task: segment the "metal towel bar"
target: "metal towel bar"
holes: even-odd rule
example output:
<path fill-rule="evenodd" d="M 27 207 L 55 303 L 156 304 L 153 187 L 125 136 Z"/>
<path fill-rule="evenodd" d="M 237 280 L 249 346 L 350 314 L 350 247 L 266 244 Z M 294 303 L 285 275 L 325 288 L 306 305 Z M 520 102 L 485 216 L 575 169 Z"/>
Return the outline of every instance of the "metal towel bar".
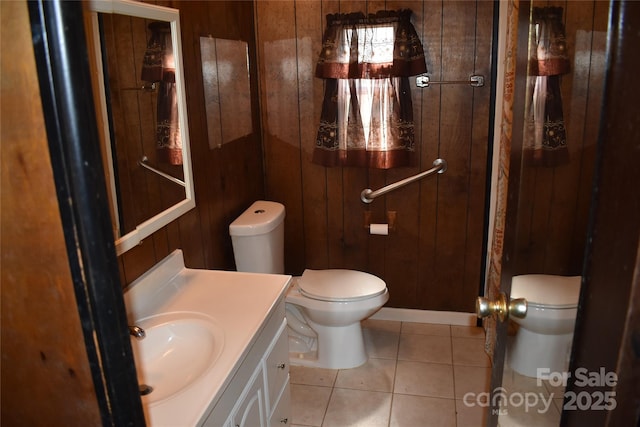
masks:
<path fill-rule="evenodd" d="M 147 164 L 148 158 L 144 155 L 141 160 L 137 162 L 141 166 L 177 184 L 183 186 L 181 187 L 186 187 L 185 182 L 173 176 L 159 170 Z"/>
<path fill-rule="evenodd" d="M 484 76 L 480 75 L 474 75 L 470 76 L 468 80 L 444 81 L 431 81 L 429 76 L 425 74 L 416 77 L 416 86 L 420 88 L 425 88 L 435 84 L 445 85 L 456 84 L 464 84 L 469 85 L 473 87 L 484 87 Z"/>
<path fill-rule="evenodd" d="M 426 177 L 435 173 L 444 173 L 447 169 L 447 162 L 443 159 L 438 158 L 433 163 L 433 168 L 415 175 L 393 183 L 374 191 L 370 189 L 366 189 L 361 192 L 361 200 L 365 203 L 370 203 L 377 197 L 385 194 L 399 188 Z"/>

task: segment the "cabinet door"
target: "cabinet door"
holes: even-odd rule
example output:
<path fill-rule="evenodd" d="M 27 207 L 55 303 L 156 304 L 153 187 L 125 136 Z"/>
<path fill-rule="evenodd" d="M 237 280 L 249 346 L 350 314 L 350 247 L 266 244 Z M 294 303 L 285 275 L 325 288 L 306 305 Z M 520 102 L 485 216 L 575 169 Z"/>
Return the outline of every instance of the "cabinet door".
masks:
<path fill-rule="evenodd" d="M 233 426 L 238 427 L 266 427 L 265 424 L 266 417 L 265 413 L 264 392 L 264 387 L 262 369 L 257 369 L 252 378 L 251 382 L 243 392 L 239 401 L 233 412 Z"/>
<path fill-rule="evenodd" d="M 265 358 L 266 388 L 268 393 L 266 397 L 268 404 L 268 410 L 270 415 L 283 389 L 289 380 L 289 365 L 288 342 L 288 335 L 286 327 L 286 321 L 283 321 L 282 325 L 274 339 L 270 351 Z"/>
<path fill-rule="evenodd" d="M 282 391 L 282 392 L 270 418 L 269 425 L 271 427 L 285 427 L 291 425 L 290 400 L 290 388 L 288 382 Z"/>

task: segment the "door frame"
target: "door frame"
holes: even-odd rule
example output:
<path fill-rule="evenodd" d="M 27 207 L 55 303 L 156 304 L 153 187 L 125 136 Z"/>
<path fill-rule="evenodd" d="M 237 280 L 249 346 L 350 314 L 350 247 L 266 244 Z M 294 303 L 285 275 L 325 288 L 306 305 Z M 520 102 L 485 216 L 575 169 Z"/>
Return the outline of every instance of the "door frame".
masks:
<path fill-rule="evenodd" d="M 29 14 L 44 117 L 50 155 L 71 275 L 94 387 L 103 425 L 125 426 L 144 426 L 145 422 L 129 335 L 122 287 L 119 274 L 99 142 L 85 34 L 82 2 L 38 0 L 28 3 Z"/>

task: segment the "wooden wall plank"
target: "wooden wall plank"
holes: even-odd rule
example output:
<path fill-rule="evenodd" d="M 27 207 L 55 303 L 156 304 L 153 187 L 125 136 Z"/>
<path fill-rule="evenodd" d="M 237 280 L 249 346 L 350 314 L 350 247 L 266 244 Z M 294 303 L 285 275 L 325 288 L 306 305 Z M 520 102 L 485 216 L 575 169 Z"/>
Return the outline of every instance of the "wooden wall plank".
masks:
<path fill-rule="evenodd" d="M 257 14 L 266 18 L 258 21 L 258 53 L 260 60 L 260 73 L 263 128 L 262 138 L 265 149 L 266 193 L 269 199 L 283 203 L 286 209 L 285 228 L 285 271 L 300 274 L 304 268 L 303 197 L 301 174 L 300 126 L 298 80 L 297 46 L 294 3 L 277 1 L 256 3 Z"/>
<path fill-rule="evenodd" d="M 474 89 L 465 85 L 445 85 L 442 90 L 440 130 L 440 156 L 448 161 L 448 169 L 439 182 L 438 189 L 438 217 L 437 248 L 435 254 L 435 282 L 430 294 L 433 299 L 432 307 L 440 307 L 445 310 L 454 310 L 462 304 L 467 305 L 462 300 L 462 294 L 464 275 L 464 258 L 466 242 L 466 221 L 468 205 L 467 194 L 472 191 L 469 187 L 469 162 L 472 120 L 472 97 Z M 467 80 L 474 67 L 474 44 L 470 42 L 475 40 L 475 4 L 464 2 L 448 2 L 443 4 L 443 70 L 442 79 L 446 81 Z"/>
<path fill-rule="evenodd" d="M 473 97 L 469 176 L 468 208 L 466 229 L 467 233 L 463 286 L 463 299 L 460 303 L 465 304 L 465 311 L 474 312 L 475 297 L 483 288 L 484 279 L 481 275 L 483 261 L 483 235 L 485 227 L 485 205 L 487 198 L 486 187 L 480 184 L 486 182 L 487 173 L 487 160 L 490 156 L 489 145 L 489 126 L 491 122 L 490 111 L 491 102 L 490 91 L 478 88 L 473 90 Z M 491 63 L 492 55 L 492 26 L 482 24 L 493 20 L 494 6 L 491 2 L 477 2 L 475 37 L 474 74 L 485 76 L 485 87 L 489 88 L 492 83 Z"/>
<path fill-rule="evenodd" d="M 327 209 L 327 185 L 325 168 L 311 162 L 316 139 L 317 127 L 321 113 L 321 105 L 315 101 L 324 97 L 323 80 L 315 77 L 315 66 L 320 49 L 325 21 L 323 2 L 297 2 L 296 6 L 298 103 L 300 115 L 300 138 L 301 164 L 303 232 L 302 236 L 305 258 L 302 268 L 321 269 L 329 267 L 328 254 L 327 223 L 326 215 Z"/>
<path fill-rule="evenodd" d="M 385 279 L 392 284 L 390 288 L 390 304 L 405 307 L 413 307 L 417 300 L 419 284 L 418 279 L 419 259 L 420 195 L 420 183 L 414 183 L 400 190 L 390 193 L 384 197 L 384 210 L 380 216 L 386 223 L 386 212 L 396 212 L 398 216 L 395 230 L 391 232 L 388 238 L 383 238 L 385 245 L 384 257 L 385 273 Z M 420 156 L 422 149 L 422 144 L 421 98 L 424 90 L 415 86 L 415 78 L 411 78 L 411 90 L 416 140 L 416 163 L 412 166 L 386 170 L 386 185 L 416 174 L 421 171 Z M 409 9 L 413 11 L 412 21 L 417 32 L 421 33 L 423 24 L 423 1 L 394 1 L 387 5 L 387 9 Z"/>
<path fill-rule="evenodd" d="M 432 309 L 439 306 L 432 298 L 431 291 L 436 281 L 436 271 L 435 254 L 438 250 L 437 243 L 438 211 L 438 186 L 445 176 L 440 174 L 433 177 L 420 181 L 420 188 L 419 213 L 420 217 L 418 254 L 420 259 L 418 268 L 417 308 Z M 440 85 L 434 85 L 428 88 L 422 89 L 421 110 L 420 118 L 422 131 L 420 161 L 421 171 L 430 168 L 434 160 L 440 157 L 440 123 L 442 112 L 440 106 L 442 94 Z M 429 75 L 433 81 L 442 81 L 443 54 L 442 27 L 442 9 L 429 3 L 424 6 L 422 30 L 422 40 Z"/>

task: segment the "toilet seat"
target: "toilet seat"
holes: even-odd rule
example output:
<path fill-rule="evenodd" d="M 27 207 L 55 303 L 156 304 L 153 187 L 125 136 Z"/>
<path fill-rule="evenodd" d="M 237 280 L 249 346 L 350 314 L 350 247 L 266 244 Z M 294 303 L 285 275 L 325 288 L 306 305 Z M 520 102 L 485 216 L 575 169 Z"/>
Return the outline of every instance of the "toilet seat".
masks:
<path fill-rule="evenodd" d="M 581 284 L 581 276 L 561 276 L 537 274 L 528 274 L 526 275 L 514 276 L 512 280 L 511 299 L 522 298 L 527 299 L 527 304 L 532 307 L 554 309 L 567 309 L 576 308 L 578 303 Z"/>
<path fill-rule="evenodd" d="M 306 297 L 322 301 L 341 302 L 357 301 L 374 297 L 383 294 L 386 290 L 386 285 L 383 280 L 371 274 L 358 271 L 342 269 L 312 270 L 306 269 L 298 279 L 297 282 L 300 293 Z"/>

